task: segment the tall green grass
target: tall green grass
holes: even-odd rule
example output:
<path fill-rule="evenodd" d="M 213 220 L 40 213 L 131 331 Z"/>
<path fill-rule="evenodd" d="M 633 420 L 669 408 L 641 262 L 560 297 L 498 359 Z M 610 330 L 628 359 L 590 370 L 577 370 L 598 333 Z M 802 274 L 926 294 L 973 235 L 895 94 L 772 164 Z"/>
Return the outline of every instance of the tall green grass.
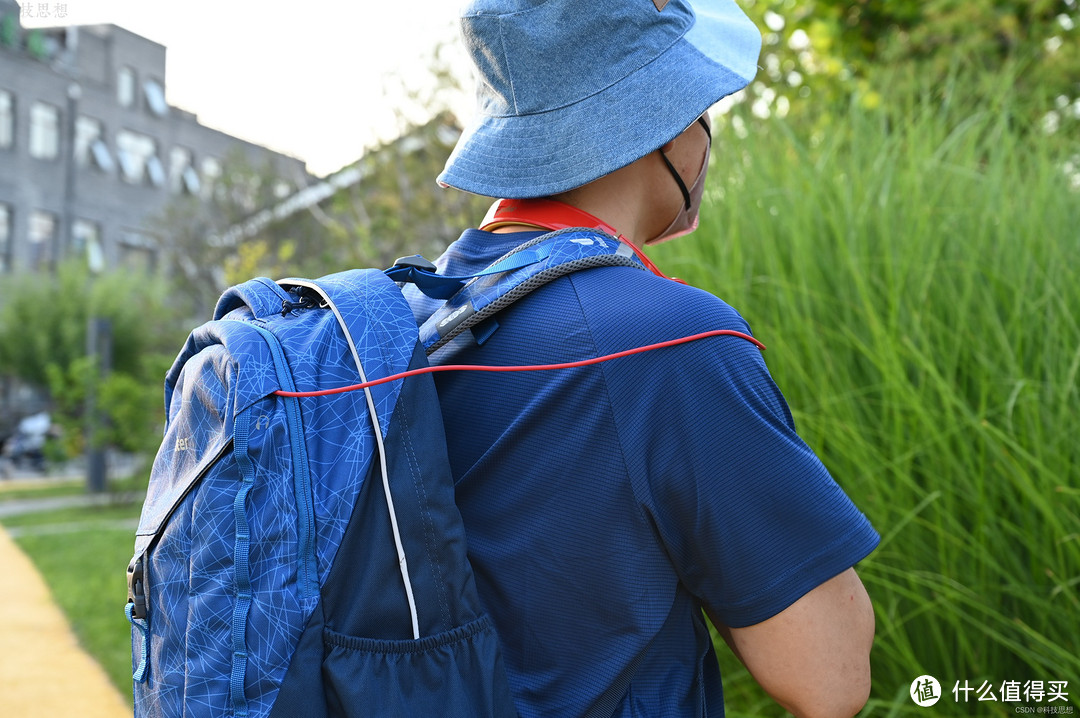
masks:
<path fill-rule="evenodd" d="M 800 432 L 883 536 L 880 548 L 858 568 L 875 604 L 874 690 L 866 714 L 1012 714 L 1012 704 L 956 705 L 950 692 L 955 682 L 990 680 L 997 689 L 1004 680 L 1068 680 L 1072 705 L 1080 704 L 1080 195 L 1070 192 L 1060 170 L 1062 145 L 1020 126 L 1005 102 L 983 101 L 961 106 L 926 99 L 900 113 L 854 108 L 811 131 L 775 119 L 761 123 L 740 139 L 729 125 L 718 122 L 708 198 L 700 232 L 654 253 L 663 268 L 730 301 L 769 348 L 764 357 L 792 407 Z M 769 712 L 749 677 L 737 669 L 726 683 L 730 715 L 760 715 Z M 937 676 L 946 695 L 934 709 L 920 709 L 907 696 L 909 684 L 922 673 Z"/>

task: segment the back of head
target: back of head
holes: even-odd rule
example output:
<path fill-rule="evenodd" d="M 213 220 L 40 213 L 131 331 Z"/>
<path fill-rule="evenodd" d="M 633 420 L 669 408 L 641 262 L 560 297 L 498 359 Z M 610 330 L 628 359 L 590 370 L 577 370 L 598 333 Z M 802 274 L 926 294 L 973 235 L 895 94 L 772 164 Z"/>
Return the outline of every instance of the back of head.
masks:
<path fill-rule="evenodd" d="M 491 197 L 527 198 L 548 196 L 579 187 L 634 162 L 673 139 L 720 99 L 746 86 L 754 76 L 761 43 L 760 32 L 732 0 L 645 0 L 473 0 L 462 13 L 462 33 L 477 70 L 477 115 L 464 132 L 439 179 L 440 184 Z"/>

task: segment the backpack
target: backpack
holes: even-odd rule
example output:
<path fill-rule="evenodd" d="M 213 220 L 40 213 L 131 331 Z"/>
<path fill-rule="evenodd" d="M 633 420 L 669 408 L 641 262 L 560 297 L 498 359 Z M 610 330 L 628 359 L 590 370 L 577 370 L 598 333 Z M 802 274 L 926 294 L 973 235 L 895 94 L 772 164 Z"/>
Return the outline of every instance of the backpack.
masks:
<path fill-rule="evenodd" d="M 572 229 L 544 235 L 519 247 L 475 277 L 442 277 L 422 257 L 405 258 L 388 270 L 352 270 L 313 280 L 256 278 L 224 292 L 210 321 L 192 332 L 165 380 L 166 429 L 153 465 L 128 573 L 127 617 L 131 623 L 135 716 L 516 716 L 491 619 L 481 606 L 467 556 L 465 531 L 454 500 L 440 409 L 426 356 L 467 331 L 480 343 L 497 328 L 496 313 L 542 284 L 571 271 L 593 266 L 644 266 L 627 245 L 592 230 Z M 445 303 L 420 327 L 400 288 L 407 282 Z"/>

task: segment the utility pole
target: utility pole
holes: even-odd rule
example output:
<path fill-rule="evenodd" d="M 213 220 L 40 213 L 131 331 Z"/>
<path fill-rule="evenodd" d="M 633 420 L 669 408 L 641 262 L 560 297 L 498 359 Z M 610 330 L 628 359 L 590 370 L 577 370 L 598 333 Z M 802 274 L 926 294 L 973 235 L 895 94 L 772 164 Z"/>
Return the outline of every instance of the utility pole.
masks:
<path fill-rule="evenodd" d="M 106 490 L 107 476 L 107 457 L 101 429 L 107 418 L 100 406 L 100 387 L 112 367 L 112 329 L 110 321 L 97 315 L 93 299 L 94 276 L 98 270 L 91 261 L 88 267 L 90 274 L 87 283 L 87 299 L 90 310 L 87 323 L 86 353 L 91 360 L 91 375 L 88 381 L 85 409 L 85 427 L 87 474 L 87 490 L 91 493 L 101 493 Z M 66 136 L 67 140 L 65 163 L 62 245 L 54 253 L 54 262 L 70 255 L 77 247 L 76 226 L 77 183 L 78 161 L 76 153 L 79 102 L 82 93 L 80 85 L 74 81 L 68 87 L 67 98 Z M 89 255 L 84 252 L 84 259 L 89 261 Z"/>
<path fill-rule="evenodd" d="M 86 412 L 87 488 L 90 493 L 103 493 L 106 489 L 107 463 L 106 448 L 101 438 L 101 429 L 107 419 L 100 406 L 100 386 L 111 370 L 112 354 L 112 328 L 110 319 L 97 316 L 92 312 L 89 318 L 87 338 L 87 352 L 92 360 L 92 376 L 87 390 Z"/>
<path fill-rule="evenodd" d="M 75 229 L 76 215 L 75 208 L 77 193 L 76 177 L 77 171 L 76 144 L 78 107 L 82 92 L 80 85 L 76 82 L 71 82 L 67 90 L 67 105 L 66 128 L 67 144 L 65 160 L 63 215 L 61 232 L 57 233 L 57 242 L 62 234 L 62 245 L 54 248 L 53 255 L 54 267 L 71 252 L 75 245 Z"/>

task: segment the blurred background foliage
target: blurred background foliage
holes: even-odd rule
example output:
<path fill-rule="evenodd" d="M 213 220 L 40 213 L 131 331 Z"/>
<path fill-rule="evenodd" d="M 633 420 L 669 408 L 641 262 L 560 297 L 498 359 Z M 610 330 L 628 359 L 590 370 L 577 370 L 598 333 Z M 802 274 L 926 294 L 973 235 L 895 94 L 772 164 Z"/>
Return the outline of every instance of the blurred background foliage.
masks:
<path fill-rule="evenodd" d="M 1012 79 L 1011 104 L 1028 119 L 1075 123 L 1080 115 L 1078 79 L 1080 75 L 1080 45 L 1077 26 L 1080 21 L 1076 0 L 990 0 L 983 2 L 955 0 L 747 0 L 743 5 L 762 29 L 764 41 L 759 76 L 745 99 L 758 117 L 792 112 L 813 114 L 826 123 L 837 107 L 853 99 L 872 109 L 884 102 L 902 107 L 923 93 L 961 93 L 978 96 L 990 93 L 1003 73 Z M 962 76 L 963 83 L 950 81 Z"/>
<path fill-rule="evenodd" d="M 1014 704 L 958 705 L 950 691 L 956 684 L 991 685 L 996 696 L 1005 681 L 1072 681 L 1080 674 L 1080 441 L 1080 382 L 1080 183 L 1064 158 L 1080 149 L 1078 138 L 1025 130 L 1005 82 L 983 100 L 942 102 L 929 92 L 907 111 L 850 103 L 824 134 L 787 119 L 758 122 L 741 138 L 730 121 L 714 125 L 716 153 L 701 226 L 693 235 L 652 252 L 660 267 L 721 297 L 738 309 L 768 348 L 764 356 L 803 437 L 882 535 L 882 545 L 857 568 L 874 602 L 877 621 L 871 702 L 864 715 L 915 715 L 924 710 L 907 698 L 907 688 L 917 675 L 934 675 L 944 687 L 942 715 L 1008 715 Z M 729 716 L 782 715 L 741 666 L 721 647 Z"/>
<path fill-rule="evenodd" d="M 94 441 L 125 452 L 146 453 L 156 450 L 162 419 L 161 380 L 184 335 L 183 314 L 173 302 L 167 284 L 137 273 L 118 271 L 94 277 L 80 261 L 61 265 L 49 282 L 31 273 L 12 278 L 5 283 L 5 299 L 0 305 L 0 371 L 7 377 L 41 389 L 49 395 L 55 432 L 47 446 L 47 458 L 60 462 L 83 454 L 87 448 L 87 424 L 94 424 Z M 95 320 L 108 322 L 112 349 L 106 362 L 88 352 L 88 329 Z M 103 412 L 101 422 L 88 422 L 87 412 L 97 407 Z M 89 403 L 90 392 L 96 392 L 97 400 Z"/>

